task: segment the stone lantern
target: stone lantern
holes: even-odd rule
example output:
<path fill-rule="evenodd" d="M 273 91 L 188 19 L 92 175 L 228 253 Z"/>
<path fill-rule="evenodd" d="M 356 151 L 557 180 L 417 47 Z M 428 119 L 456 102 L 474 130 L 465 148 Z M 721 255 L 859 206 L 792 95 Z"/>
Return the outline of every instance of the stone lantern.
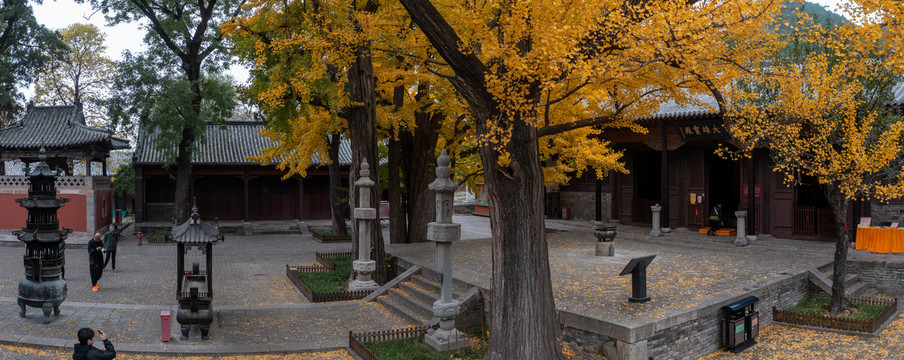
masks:
<path fill-rule="evenodd" d="M 26 244 L 26 252 L 24 256 L 25 278 L 19 281 L 17 302 L 21 309 L 20 316 L 26 316 L 26 306 L 42 308 L 44 317 L 42 321 L 49 324 L 51 311 L 56 315 L 60 313 L 59 306 L 67 296 L 67 283 L 62 278 L 62 256 L 59 250 L 60 244 L 73 231 L 67 227 L 60 230 L 56 211 L 67 202 L 67 198 L 58 198 L 54 180 L 60 175 L 59 170 L 53 172 L 46 162 L 46 150 L 42 147 L 38 158 L 39 162 L 35 168 L 28 173 L 30 184 L 27 197 L 15 200 L 28 211 L 26 227 L 13 233 L 18 239 Z"/>
<path fill-rule="evenodd" d="M 468 346 L 468 337 L 454 327 L 455 317 L 460 313 L 460 302 L 451 298 L 453 294 L 452 285 L 452 252 L 451 243 L 460 239 L 461 225 L 452 222 L 454 192 L 459 187 L 451 178 L 450 160 L 445 149 L 437 160 L 436 175 L 436 180 L 429 185 L 429 189 L 436 193 L 436 221 L 428 224 L 427 239 L 436 243 L 436 251 L 437 264 L 442 274 L 442 279 L 440 299 L 433 303 L 434 316 L 439 319 L 439 329 L 431 329 L 425 337 L 424 342 L 436 351 L 452 351 Z"/>

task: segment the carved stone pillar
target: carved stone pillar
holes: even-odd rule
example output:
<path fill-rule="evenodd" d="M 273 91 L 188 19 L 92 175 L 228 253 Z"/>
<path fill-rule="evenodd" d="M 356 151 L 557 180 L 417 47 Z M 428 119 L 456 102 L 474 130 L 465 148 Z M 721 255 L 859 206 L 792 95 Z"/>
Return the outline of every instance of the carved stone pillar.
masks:
<path fill-rule="evenodd" d="M 662 233 L 660 223 L 660 217 L 662 206 L 658 205 L 651 206 L 652 216 L 652 229 L 650 235 L 652 237 L 661 237 Z"/>
<path fill-rule="evenodd" d="M 748 244 L 746 234 L 746 221 L 747 211 L 734 211 L 737 219 L 737 231 L 736 238 L 734 242 L 735 246 L 747 246 Z"/>
<path fill-rule="evenodd" d="M 460 239 L 461 228 L 460 224 L 452 223 L 454 193 L 459 186 L 450 179 L 451 171 L 449 167 L 450 161 L 445 149 L 437 160 L 436 173 L 437 177 L 435 181 L 429 185 L 429 189 L 436 193 L 436 221 L 428 224 L 427 239 L 436 243 L 437 266 L 442 274 L 441 297 L 433 305 L 434 316 L 439 318 L 439 329 L 431 329 L 425 337 L 425 343 L 437 351 L 452 351 L 468 346 L 468 338 L 454 327 L 455 317 L 460 313 L 460 305 L 459 301 L 452 299 L 453 294 L 452 285 L 452 252 L 451 243 Z"/>
<path fill-rule="evenodd" d="M 358 231 L 359 237 L 358 256 L 358 260 L 353 261 L 353 269 L 356 273 L 355 280 L 349 283 L 348 287 L 349 291 L 369 290 L 376 290 L 380 286 L 372 279 L 372 275 L 376 268 L 376 262 L 370 259 L 371 247 L 373 240 L 372 228 L 370 222 L 375 221 L 377 217 L 377 209 L 372 207 L 370 195 L 370 188 L 375 185 L 374 181 L 370 179 L 369 163 L 364 158 L 360 164 L 359 177 L 355 184 L 359 191 L 359 207 L 354 209 L 354 218 L 358 220 Z"/>

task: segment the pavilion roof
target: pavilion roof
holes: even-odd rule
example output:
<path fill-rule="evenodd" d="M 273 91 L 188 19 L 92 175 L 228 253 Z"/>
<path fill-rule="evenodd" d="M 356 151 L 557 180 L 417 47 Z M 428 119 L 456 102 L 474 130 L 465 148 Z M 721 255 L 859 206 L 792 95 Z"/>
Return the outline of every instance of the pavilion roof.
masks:
<path fill-rule="evenodd" d="M 263 122 L 253 121 L 228 121 L 224 124 L 218 124 L 210 123 L 206 126 L 205 141 L 196 140 L 195 145 L 196 151 L 192 151 L 192 164 L 217 165 L 258 165 L 260 164 L 247 158 L 260 155 L 262 150 L 275 146 L 275 142 L 260 134 L 264 126 Z M 135 154 L 135 164 L 162 164 L 166 158 L 166 150 L 159 149 L 153 144 L 159 134 L 144 132 L 139 135 L 138 145 Z M 339 165 L 350 165 L 352 158 L 350 142 L 346 139 L 341 139 L 339 153 Z M 326 164 L 326 157 L 315 154 L 313 158 L 313 164 Z"/>
<path fill-rule="evenodd" d="M 95 144 L 107 149 L 129 149 L 129 141 L 115 137 L 107 130 L 95 128 L 86 125 L 84 115 L 80 104 L 76 105 L 50 106 L 29 106 L 28 111 L 23 118 L 0 130 L 0 150 L 11 151 L 36 150 L 43 146 L 49 149 L 72 148 L 79 148 Z"/>

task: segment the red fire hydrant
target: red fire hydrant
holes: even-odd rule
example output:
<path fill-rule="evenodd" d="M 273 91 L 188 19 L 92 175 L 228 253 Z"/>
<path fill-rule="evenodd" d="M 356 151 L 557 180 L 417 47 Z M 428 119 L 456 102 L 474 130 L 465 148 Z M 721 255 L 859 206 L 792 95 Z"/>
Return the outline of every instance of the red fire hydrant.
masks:
<path fill-rule="evenodd" d="M 170 311 L 164 311 L 166 310 L 160 312 L 161 330 L 161 342 L 169 342 L 171 337 L 171 328 L 170 324 L 171 320 L 171 316 Z"/>
<path fill-rule="evenodd" d="M 138 245 L 141 246 L 142 244 L 142 232 L 137 232 L 138 241 Z"/>

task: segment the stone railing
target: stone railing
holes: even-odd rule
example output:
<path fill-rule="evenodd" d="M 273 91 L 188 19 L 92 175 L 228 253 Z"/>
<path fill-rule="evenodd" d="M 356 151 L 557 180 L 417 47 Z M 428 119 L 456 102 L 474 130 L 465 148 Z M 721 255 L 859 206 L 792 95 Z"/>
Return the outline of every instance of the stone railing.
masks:
<path fill-rule="evenodd" d="M 82 189 L 89 190 L 101 187 L 106 188 L 110 186 L 110 177 L 105 177 L 97 176 L 93 177 L 83 176 L 61 176 L 56 179 L 56 185 L 57 189 Z M 31 184 L 27 176 L 0 176 L 0 189 L 17 189 L 26 188 Z"/>

